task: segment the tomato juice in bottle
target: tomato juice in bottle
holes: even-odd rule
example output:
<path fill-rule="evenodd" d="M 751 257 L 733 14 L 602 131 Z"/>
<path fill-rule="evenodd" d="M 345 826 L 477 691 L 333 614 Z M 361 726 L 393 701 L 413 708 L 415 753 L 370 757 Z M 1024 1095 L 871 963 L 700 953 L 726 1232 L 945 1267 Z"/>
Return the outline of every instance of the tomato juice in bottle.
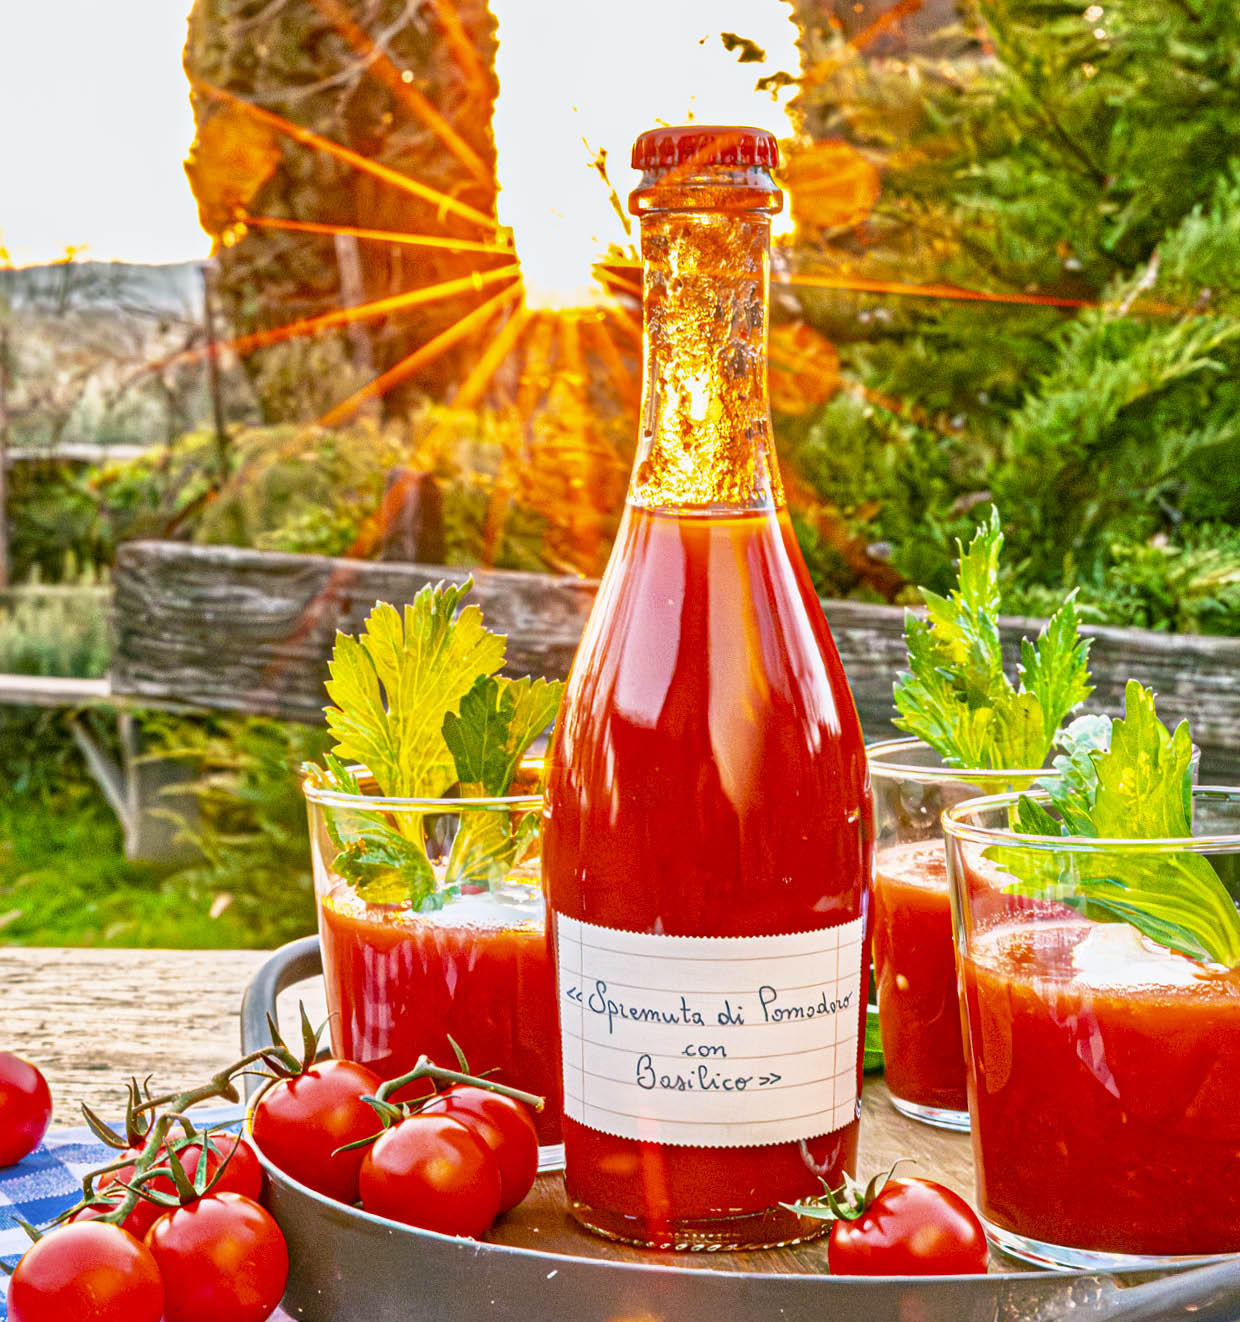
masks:
<path fill-rule="evenodd" d="M 633 152 L 645 174 L 629 205 L 642 219 L 645 337 L 643 422 L 628 501 L 608 567 L 573 667 L 549 760 L 542 868 L 555 935 L 564 1062 L 566 1185 L 574 1216 L 601 1235 L 636 1243 L 688 1249 L 742 1248 L 796 1241 L 823 1228 L 781 1206 L 836 1184 L 855 1162 L 868 954 L 866 880 L 870 865 L 871 829 L 865 754 L 852 698 L 783 505 L 767 405 L 765 365 L 769 219 L 781 200 L 768 172 L 776 157 L 775 140 L 760 130 L 693 127 L 643 134 Z"/>

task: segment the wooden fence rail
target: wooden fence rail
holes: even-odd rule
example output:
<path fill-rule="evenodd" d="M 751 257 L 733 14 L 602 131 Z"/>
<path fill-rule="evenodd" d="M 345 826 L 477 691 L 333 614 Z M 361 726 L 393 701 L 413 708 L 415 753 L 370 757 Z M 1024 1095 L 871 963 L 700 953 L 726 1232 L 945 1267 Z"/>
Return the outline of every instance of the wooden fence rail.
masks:
<path fill-rule="evenodd" d="M 110 684 L 114 695 L 131 701 L 264 714 L 307 724 L 321 721 L 326 663 L 336 628 L 355 633 L 376 600 L 407 602 L 421 586 L 444 579 L 461 582 L 468 573 L 439 566 L 369 562 L 158 542 L 134 542 L 120 548 L 114 578 L 114 652 Z M 1134 676 L 1160 693 L 1160 709 L 1168 721 L 1188 717 L 1203 753 L 1202 781 L 1240 782 L 1240 640 L 1094 627 L 1092 663 L 1096 686 L 1090 709 L 1119 713 L 1125 679 Z M 474 598 L 483 608 L 490 626 L 509 635 L 510 671 L 562 676 L 568 671 L 597 583 L 568 576 L 497 572 L 476 572 Z M 869 738 L 890 734 L 891 686 L 905 659 L 901 609 L 830 600 L 823 602 Z M 1037 632 L 1040 621 L 1014 618 L 1003 621 L 1003 634 L 1014 658 L 1019 636 Z"/>

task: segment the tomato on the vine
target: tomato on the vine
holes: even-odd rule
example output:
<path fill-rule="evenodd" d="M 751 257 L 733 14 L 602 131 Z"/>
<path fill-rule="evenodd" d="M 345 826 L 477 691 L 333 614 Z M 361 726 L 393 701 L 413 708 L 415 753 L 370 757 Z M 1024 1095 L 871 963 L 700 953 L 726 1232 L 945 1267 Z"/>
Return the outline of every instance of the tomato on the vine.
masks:
<path fill-rule="evenodd" d="M 85 1221 L 56 1228 L 33 1245 L 19 1261 L 8 1287 L 8 1316 L 11 1322 L 158 1322 L 164 1312 L 165 1292 L 161 1274 L 149 1248 L 118 1227 L 93 1221 Z"/>
<path fill-rule="evenodd" d="M 243 1136 L 228 1134 L 213 1134 L 208 1138 L 207 1183 L 213 1181 L 222 1166 L 224 1171 L 210 1189 L 212 1193 L 235 1192 L 257 1202 L 261 1196 L 263 1185 L 263 1171 L 253 1148 Z M 188 1177 L 195 1182 L 203 1148 L 202 1141 L 194 1141 L 178 1149 L 177 1154 Z M 162 1192 L 173 1192 L 172 1182 L 165 1177 L 160 1177 L 152 1183 Z M 165 1158 L 161 1155 L 158 1164 L 164 1164 Z"/>
<path fill-rule="evenodd" d="M 215 1133 L 208 1138 L 207 1182 L 212 1181 L 227 1159 L 227 1166 L 211 1192 L 236 1192 L 257 1201 L 262 1193 L 262 1168 L 251 1146 L 242 1136 Z M 127 1192 L 122 1186 L 132 1182 L 139 1151 L 130 1149 L 121 1155 L 128 1159 L 126 1164 L 113 1171 L 106 1172 L 95 1181 L 95 1190 L 106 1205 L 88 1208 L 72 1217 L 73 1221 L 99 1218 L 120 1203 Z M 168 1209 L 149 1199 L 140 1199 L 121 1224 L 124 1228 L 139 1239 L 143 1238 L 153 1223 Z M 183 1144 L 174 1140 L 174 1147 L 188 1178 L 195 1182 L 204 1142 L 200 1139 Z M 175 1197 L 178 1193 L 170 1175 L 159 1175 L 145 1182 L 142 1188 L 167 1197 Z M 168 1163 L 166 1143 L 156 1155 L 152 1168 L 166 1167 Z"/>
<path fill-rule="evenodd" d="M 365 1150 L 336 1151 L 342 1147 L 375 1134 L 381 1126 L 376 1113 L 362 1098 L 377 1093 L 383 1082 L 377 1074 L 358 1063 L 332 1059 L 319 1063 L 299 1075 L 277 1081 L 263 1093 L 255 1105 L 252 1118 L 252 1135 L 258 1147 L 277 1167 L 302 1184 L 337 1201 L 352 1204 L 358 1199 L 358 1174 Z"/>
<path fill-rule="evenodd" d="M 488 1229 L 499 1212 L 502 1186 L 498 1165 L 489 1148 L 458 1120 L 442 1114 L 414 1114 L 386 1130 L 365 1152 L 359 1182 L 363 1210 L 417 1227 L 450 1235 L 477 1237 Z"/>
<path fill-rule="evenodd" d="M 270 1214 L 252 1200 L 236 1193 L 212 1194 L 162 1215 L 149 1230 L 145 1241 L 165 1282 L 165 1322 L 264 1322 L 278 1306 L 288 1279 L 289 1257 L 283 1234 Z"/>
<path fill-rule="evenodd" d="M 96 1194 L 96 1200 L 73 1214 L 69 1219 L 69 1223 L 98 1220 L 108 1215 L 119 1207 L 125 1196 L 125 1190 L 118 1188 L 109 1188 Z M 152 1224 L 166 1209 L 152 1202 L 140 1199 L 119 1226 L 140 1241 Z"/>
<path fill-rule="evenodd" d="M 0 1052 L 0 1167 L 10 1166 L 27 1156 L 40 1142 L 49 1125 L 52 1112 L 52 1100 L 46 1080 L 37 1067 L 9 1052 Z"/>
<path fill-rule="evenodd" d="M 516 1206 L 530 1191 L 538 1171 L 538 1136 L 529 1108 L 519 1100 L 473 1085 L 457 1085 L 436 1096 L 422 1107 L 422 1114 L 445 1114 L 459 1121 L 490 1149 L 498 1165 L 502 1187 L 499 1211 L 504 1212 Z"/>
<path fill-rule="evenodd" d="M 916 1178 L 887 1179 L 856 1218 L 835 1220 L 828 1241 L 828 1264 L 833 1275 L 947 1275 L 984 1273 L 987 1269 L 988 1249 L 983 1227 L 969 1204 L 952 1190 L 932 1181 Z"/>

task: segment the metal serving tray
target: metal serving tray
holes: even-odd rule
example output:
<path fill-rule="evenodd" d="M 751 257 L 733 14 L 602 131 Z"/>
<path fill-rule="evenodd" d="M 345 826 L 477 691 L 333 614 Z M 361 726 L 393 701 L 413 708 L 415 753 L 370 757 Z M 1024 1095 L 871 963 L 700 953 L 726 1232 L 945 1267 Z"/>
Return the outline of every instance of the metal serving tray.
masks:
<path fill-rule="evenodd" d="M 823 1242 L 755 1254 L 687 1255 L 645 1252 L 608 1243 L 584 1232 L 569 1218 L 559 1175 L 544 1172 L 528 1200 L 500 1221 L 486 1242 L 444 1236 L 402 1225 L 329 1200 L 285 1176 L 258 1152 L 268 1176 L 266 1201 L 290 1243 L 291 1273 L 283 1308 L 303 1322 L 736 1322 L 751 1318 L 769 1322 L 1055 1322 L 1066 1318 L 1103 1322 L 1240 1322 L 1240 1257 L 1153 1280 L 1149 1272 L 1098 1274 L 1014 1270 L 1000 1258 L 987 1276 L 856 1278 L 827 1276 Z M 246 993 L 242 1014 L 243 1050 L 251 1051 L 268 1040 L 266 1015 L 274 1015 L 279 991 L 322 971 L 317 937 L 282 947 L 260 970 Z"/>

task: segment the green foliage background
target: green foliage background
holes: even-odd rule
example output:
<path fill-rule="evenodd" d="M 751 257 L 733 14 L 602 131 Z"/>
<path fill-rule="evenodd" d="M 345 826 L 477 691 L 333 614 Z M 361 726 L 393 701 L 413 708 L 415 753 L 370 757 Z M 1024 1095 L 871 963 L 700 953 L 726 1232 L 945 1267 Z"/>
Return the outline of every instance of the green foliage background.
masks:
<path fill-rule="evenodd" d="M 1240 633 L 1240 381 L 1240 57 L 1233 0 L 1076 0 L 972 0 L 925 51 L 873 57 L 849 49 L 815 4 L 799 3 L 807 60 L 826 74 L 801 91 L 797 104 L 814 138 L 845 137 L 881 166 L 884 191 L 863 228 L 794 249 L 794 265 L 885 280 L 946 283 L 1004 294 L 1039 293 L 1086 304 L 1076 309 L 831 293 L 805 294 L 806 312 L 837 344 L 849 387 L 788 441 L 790 456 L 845 511 L 873 501 L 879 508 L 855 530 L 884 549 L 908 580 L 941 590 L 949 583 L 955 543 L 993 496 L 1007 532 L 1008 609 L 1045 612 L 1070 587 L 1080 587 L 1085 617 L 1148 627 Z"/>

